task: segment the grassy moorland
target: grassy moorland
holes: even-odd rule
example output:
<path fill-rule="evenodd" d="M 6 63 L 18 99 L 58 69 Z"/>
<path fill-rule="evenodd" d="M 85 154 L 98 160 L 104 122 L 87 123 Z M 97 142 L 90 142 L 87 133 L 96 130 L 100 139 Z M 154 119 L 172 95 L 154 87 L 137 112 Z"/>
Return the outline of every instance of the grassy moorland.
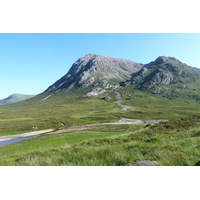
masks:
<path fill-rule="evenodd" d="M 133 106 L 128 112 L 122 111 L 121 107 L 113 103 L 116 99 L 116 94 L 112 92 L 106 95 L 101 95 L 97 97 L 85 97 L 66 95 L 67 94 L 54 95 L 45 100 L 42 100 L 49 94 L 38 96 L 32 99 L 21 102 L 8 105 L 0 106 L 0 136 L 4 135 L 20 133 L 33 130 L 33 127 L 37 127 L 39 130 L 51 128 L 58 128 L 60 125 L 69 126 L 81 124 L 96 123 L 116 121 L 122 117 L 126 118 L 141 119 L 173 119 L 196 114 L 200 114 L 200 110 L 198 108 L 200 104 L 198 101 L 185 99 L 179 100 L 171 100 L 161 97 L 156 97 L 153 95 L 135 90 L 131 91 L 124 90 L 122 94 L 123 100 L 123 104 Z M 103 97 L 112 97 L 111 100 L 106 101 Z"/>
<path fill-rule="evenodd" d="M 32 131 L 33 127 L 37 127 L 38 130 L 52 128 L 58 128 L 62 124 L 66 126 L 81 124 L 93 123 L 100 122 L 108 122 L 113 119 L 118 119 L 118 117 L 112 115 L 112 113 L 121 112 L 120 108 L 118 108 L 115 104 L 104 102 L 106 101 L 96 98 L 69 98 L 65 95 L 60 95 L 45 100 L 41 100 L 45 97 L 44 96 L 36 97 L 36 98 L 13 104 L 2 106 L 0 106 L 0 125 L 1 127 L 0 132 L 0 136 L 4 135 L 20 133 L 21 132 Z"/>
<path fill-rule="evenodd" d="M 194 100 L 182 99 L 175 99 L 171 100 L 135 90 L 130 92 L 129 88 L 122 93 L 123 100 L 123 104 L 133 106 L 129 111 L 123 111 L 120 106 L 113 103 L 117 100 L 115 92 L 105 95 L 103 94 L 97 97 L 87 97 L 69 96 L 65 94 L 55 95 L 43 100 L 47 95 L 43 95 L 21 102 L 4 106 L 0 106 L 0 136 L 4 135 L 15 134 L 33 130 L 36 126 L 38 130 L 52 128 L 56 129 L 76 125 L 116 121 L 121 118 L 144 119 L 167 119 L 170 121 L 160 123 L 156 125 L 113 125 L 95 126 L 88 130 L 76 131 L 57 134 L 47 134 L 32 138 L 16 143 L 0 147 L 0 165 L 121 165 L 135 162 L 138 160 L 149 160 L 156 161 L 158 165 L 199 165 L 200 161 L 200 117 L 199 102 Z M 108 96 L 112 98 L 108 100 L 103 99 Z"/>
<path fill-rule="evenodd" d="M 92 130 L 77 131 L 75 132 L 40 136 L 5 146 L 0 149 L 0 165 L 51 165 L 55 166 L 60 165 L 83 166 L 98 166 L 103 165 L 110 166 L 118 166 L 139 161 L 148 160 L 155 161 L 157 165 L 166 166 L 187 166 L 200 165 L 200 117 L 196 116 L 187 118 L 183 118 L 179 120 L 172 120 L 168 122 L 163 122 L 156 125 L 148 125 L 144 126 L 132 125 L 119 125 L 105 126 L 99 130 L 95 128 Z"/>

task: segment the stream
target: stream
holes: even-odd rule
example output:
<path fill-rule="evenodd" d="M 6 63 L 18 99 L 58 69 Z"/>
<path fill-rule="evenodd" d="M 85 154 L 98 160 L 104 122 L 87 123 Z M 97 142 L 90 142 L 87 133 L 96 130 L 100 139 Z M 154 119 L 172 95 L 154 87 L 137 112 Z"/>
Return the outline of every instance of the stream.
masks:
<path fill-rule="evenodd" d="M 2 141 L 0 141 L 0 147 L 6 145 L 17 142 L 30 138 L 35 137 L 38 135 L 33 135 L 33 136 L 19 137 L 6 140 Z"/>

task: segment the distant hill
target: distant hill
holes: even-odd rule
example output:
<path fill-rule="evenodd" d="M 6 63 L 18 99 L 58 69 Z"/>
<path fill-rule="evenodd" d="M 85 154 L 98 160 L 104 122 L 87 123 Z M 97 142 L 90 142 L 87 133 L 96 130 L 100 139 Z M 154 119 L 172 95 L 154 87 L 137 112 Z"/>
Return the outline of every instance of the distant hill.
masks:
<path fill-rule="evenodd" d="M 0 105 L 8 104 L 17 102 L 25 100 L 35 96 L 36 95 L 32 95 L 20 94 L 13 94 L 8 97 L 4 99 L 1 99 L 0 101 Z"/>

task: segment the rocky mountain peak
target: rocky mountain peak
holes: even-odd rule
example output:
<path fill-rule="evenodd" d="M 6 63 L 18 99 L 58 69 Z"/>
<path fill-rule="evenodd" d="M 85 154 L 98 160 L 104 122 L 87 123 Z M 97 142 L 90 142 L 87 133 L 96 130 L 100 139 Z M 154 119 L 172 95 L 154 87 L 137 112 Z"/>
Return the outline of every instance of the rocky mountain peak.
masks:
<path fill-rule="evenodd" d="M 161 56 L 159 56 L 154 62 L 154 64 L 158 64 L 169 63 L 177 64 L 177 63 L 181 64 L 181 62 L 177 59 L 173 57 Z"/>
<path fill-rule="evenodd" d="M 144 65 L 144 67 L 149 68 L 156 67 L 154 66 L 162 65 L 162 66 L 167 64 L 169 66 L 174 66 L 185 65 L 185 66 L 187 65 L 181 62 L 177 59 L 173 57 L 161 56 L 159 56 L 156 60 Z"/>
<path fill-rule="evenodd" d="M 68 90 L 74 88 L 82 89 L 90 86 L 93 87 L 108 88 L 114 86 L 119 85 L 119 82 L 125 81 L 131 78 L 131 74 L 138 71 L 142 68 L 143 64 L 133 62 L 128 60 L 95 54 L 88 54 L 83 57 L 78 59 L 72 66 L 67 74 L 47 89 L 45 92 L 54 92 L 58 90 L 64 89 Z"/>
<path fill-rule="evenodd" d="M 195 82 L 195 81 L 199 80 L 200 76 L 200 72 L 197 68 L 193 68 L 181 62 L 177 59 L 173 57 L 159 56 L 156 60 L 145 65 L 143 67 L 139 72 L 135 73 L 132 74 L 132 76 L 131 83 L 134 85 L 138 85 L 141 90 L 146 91 L 152 91 L 152 92 L 157 94 L 161 93 L 165 93 L 168 91 L 171 84 L 181 85 Z"/>

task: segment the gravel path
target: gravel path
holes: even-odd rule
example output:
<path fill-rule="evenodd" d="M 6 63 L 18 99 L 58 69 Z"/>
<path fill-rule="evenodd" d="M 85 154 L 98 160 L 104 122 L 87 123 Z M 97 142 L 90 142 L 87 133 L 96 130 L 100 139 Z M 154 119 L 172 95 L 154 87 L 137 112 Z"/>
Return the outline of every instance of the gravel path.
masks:
<path fill-rule="evenodd" d="M 14 135 L 0 136 L 0 142 L 1 142 L 17 138 L 23 138 L 31 136 L 35 136 L 43 134 L 54 134 L 70 132 L 83 130 L 87 130 L 95 127 L 107 125 L 115 125 L 128 124 L 139 125 L 154 124 L 165 121 L 168 121 L 166 120 L 142 120 L 125 118 L 121 118 L 119 121 L 107 123 L 103 123 L 87 124 L 80 125 L 67 128 L 64 128 L 60 130 L 55 131 L 54 129 L 50 129 L 37 131 L 30 132 L 19 134 Z"/>
<path fill-rule="evenodd" d="M 46 129 L 48 130 L 43 130 L 30 132 L 19 134 L 14 135 L 0 136 L 0 141 L 2 141 L 9 140 L 14 138 L 23 137 L 34 136 L 46 133 L 53 131 L 55 130 L 53 129 Z"/>
<path fill-rule="evenodd" d="M 160 122 L 164 122 L 168 120 L 142 120 L 125 118 L 121 118 L 121 119 L 115 122 L 105 123 L 86 124 L 75 126 L 67 128 L 64 128 L 60 130 L 55 131 L 54 129 L 50 129 L 37 131 L 30 132 L 19 134 L 14 135 L 0 136 L 0 142 L 3 141 L 9 140 L 14 138 L 23 137 L 34 136 L 44 134 L 52 134 L 68 132 L 84 130 L 94 128 L 92 127 L 107 125 L 117 125 L 126 124 L 141 125 L 152 124 L 156 124 Z"/>
<path fill-rule="evenodd" d="M 169 120 L 143 120 L 133 119 L 125 118 L 121 118 L 121 119 L 115 122 L 105 123 L 86 124 L 75 126 L 67 128 L 63 128 L 63 129 L 57 131 L 53 131 L 46 134 L 53 134 L 69 132 L 75 131 L 86 130 L 96 127 L 100 126 L 109 125 L 121 125 L 126 124 L 139 125 L 156 124 L 160 122 L 164 122 Z"/>
<path fill-rule="evenodd" d="M 124 100 L 119 100 L 112 103 L 118 104 L 117 105 L 122 107 L 122 110 L 126 111 L 134 107 L 130 106 L 129 106 L 122 104 L 122 101 Z"/>
<path fill-rule="evenodd" d="M 122 110 L 127 111 L 132 108 L 134 108 L 132 106 L 128 106 L 121 103 L 123 102 L 122 97 L 120 93 L 116 91 L 114 91 L 116 94 L 116 98 L 118 99 L 120 99 L 112 103 L 118 104 L 117 105 L 122 107 Z"/>

